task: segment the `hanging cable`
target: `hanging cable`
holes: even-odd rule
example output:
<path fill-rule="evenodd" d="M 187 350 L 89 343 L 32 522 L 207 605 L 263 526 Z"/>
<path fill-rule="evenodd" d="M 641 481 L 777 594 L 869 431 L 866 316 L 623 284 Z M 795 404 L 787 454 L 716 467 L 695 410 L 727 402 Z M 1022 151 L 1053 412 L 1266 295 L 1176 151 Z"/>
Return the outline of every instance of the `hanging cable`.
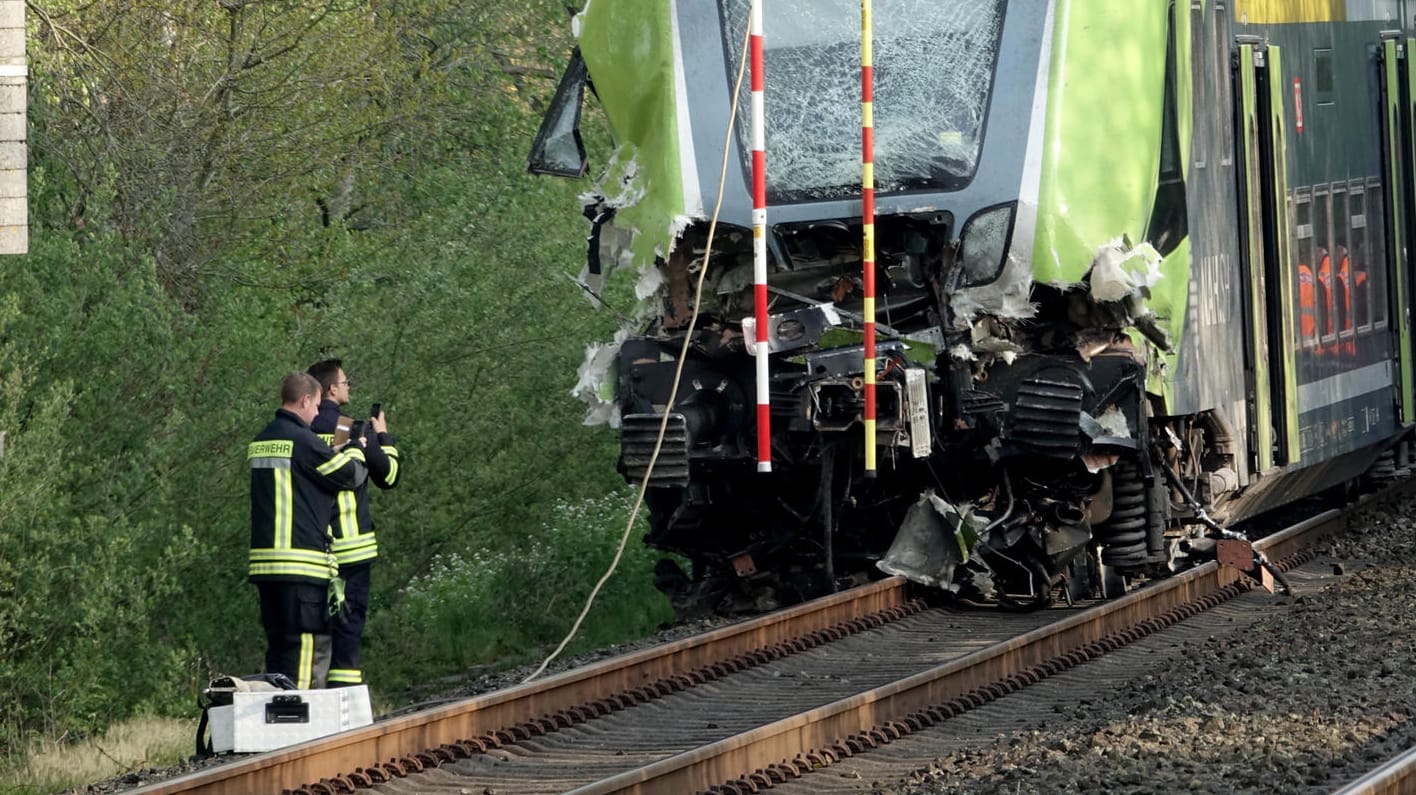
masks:
<path fill-rule="evenodd" d="M 625 529 L 610 566 L 595 585 L 570 630 L 558 645 L 522 683 L 529 682 L 543 673 L 554 659 L 558 657 L 578 632 L 600 591 L 616 570 L 641 508 L 665 437 L 669 417 L 675 404 L 684 364 L 687 358 L 700 310 L 703 287 L 713 251 L 713 242 L 722 202 L 731 146 L 731 139 L 738 109 L 740 92 L 746 69 L 751 29 L 750 24 L 744 34 L 739 66 L 733 89 L 733 98 L 725 137 L 721 167 L 715 204 L 710 219 L 702 266 L 698 272 L 692 312 L 676 367 L 669 397 L 666 403 L 656 441 Z"/>

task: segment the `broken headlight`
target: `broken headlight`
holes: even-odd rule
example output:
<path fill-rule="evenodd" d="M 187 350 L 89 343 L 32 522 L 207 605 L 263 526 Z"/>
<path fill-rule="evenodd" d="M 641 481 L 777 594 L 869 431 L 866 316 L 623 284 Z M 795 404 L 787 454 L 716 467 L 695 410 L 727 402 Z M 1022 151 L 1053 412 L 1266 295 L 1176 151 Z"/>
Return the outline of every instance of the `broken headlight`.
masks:
<path fill-rule="evenodd" d="M 968 219 L 963 228 L 959 258 L 964 278 L 963 286 L 968 287 L 987 284 L 997 279 L 1001 272 L 1011 236 L 1015 211 L 1015 203 L 1009 203 L 981 210 Z"/>

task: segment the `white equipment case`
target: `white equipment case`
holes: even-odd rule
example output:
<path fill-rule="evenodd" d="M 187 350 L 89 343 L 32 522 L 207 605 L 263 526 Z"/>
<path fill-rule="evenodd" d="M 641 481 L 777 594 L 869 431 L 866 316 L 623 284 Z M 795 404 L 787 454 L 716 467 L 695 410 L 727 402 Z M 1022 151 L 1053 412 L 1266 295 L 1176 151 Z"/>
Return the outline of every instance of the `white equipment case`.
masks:
<path fill-rule="evenodd" d="M 209 714 L 212 752 L 254 753 L 268 751 L 373 723 L 367 685 L 358 686 L 316 690 L 278 690 L 232 693 L 232 705 L 210 707 Z"/>

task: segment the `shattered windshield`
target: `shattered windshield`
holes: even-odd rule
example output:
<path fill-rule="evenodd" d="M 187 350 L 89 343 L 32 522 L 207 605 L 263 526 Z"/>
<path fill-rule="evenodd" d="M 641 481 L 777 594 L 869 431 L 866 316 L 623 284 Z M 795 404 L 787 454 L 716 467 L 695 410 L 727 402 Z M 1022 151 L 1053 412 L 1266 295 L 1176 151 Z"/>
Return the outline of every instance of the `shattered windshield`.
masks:
<path fill-rule="evenodd" d="M 1007 0 L 873 0 L 875 181 L 876 192 L 919 190 L 955 190 L 967 184 L 976 170 Z M 776 202 L 827 199 L 859 194 L 861 178 L 861 16 L 859 0 L 773 0 L 764 3 L 766 150 L 769 199 Z M 748 19 L 749 0 L 720 0 L 731 81 L 735 79 Z M 744 79 L 740 97 L 738 133 L 746 169 L 750 169 L 750 80 Z"/>

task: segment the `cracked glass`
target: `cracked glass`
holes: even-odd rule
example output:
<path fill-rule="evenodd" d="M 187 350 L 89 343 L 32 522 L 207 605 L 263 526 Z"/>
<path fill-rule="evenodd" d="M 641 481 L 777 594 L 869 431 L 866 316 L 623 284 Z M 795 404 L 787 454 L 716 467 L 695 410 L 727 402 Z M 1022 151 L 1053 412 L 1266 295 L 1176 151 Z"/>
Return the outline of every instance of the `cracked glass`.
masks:
<path fill-rule="evenodd" d="M 875 187 L 878 193 L 920 190 L 956 190 L 968 184 L 977 168 L 997 58 L 1006 0 L 874 0 L 872 9 L 874 85 Z M 763 3 L 766 156 L 769 200 L 775 202 L 830 199 L 861 194 L 861 16 L 859 0 L 770 0 Z M 730 81 L 734 78 L 749 14 L 749 0 L 720 0 Z M 738 136 L 746 170 L 750 171 L 750 80 L 744 79 L 739 104 Z"/>

